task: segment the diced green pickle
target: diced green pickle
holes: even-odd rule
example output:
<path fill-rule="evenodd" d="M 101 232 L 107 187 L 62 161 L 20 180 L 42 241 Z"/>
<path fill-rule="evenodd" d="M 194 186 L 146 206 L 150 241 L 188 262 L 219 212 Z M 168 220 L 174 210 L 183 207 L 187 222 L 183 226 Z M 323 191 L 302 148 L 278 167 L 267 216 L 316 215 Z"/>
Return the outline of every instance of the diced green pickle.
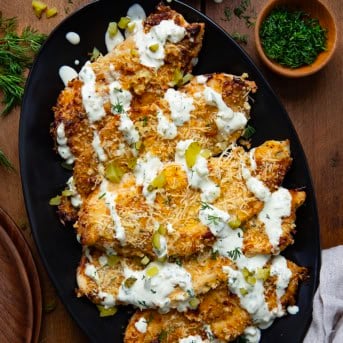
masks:
<path fill-rule="evenodd" d="M 189 301 L 190 308 L 194 310 L 199 306 L 200 302 L 200 300 L 199 299 L 194 297 L 195 298 L 191 298 Z"/>
<path fill-rule="evenodd" d="M 113 38 L 118 32 L 118 26 L 116 22 L 110 22 L 108 26 L 108 27 L 107 31 L 110 37 Z"/>
<path fill-rule="evenodd" d="M 158 188 L 163 188 L 165 186 L 166 182 L 166 177 L 164 172 L 162 171 L 161 173 L 154 178 L 148 187 L 148 190 L 151 191 Z"/>
<path fill-rule="evenodd" d="M 241 294 L 242 295 L 244 296 L 248 294 L 248 290 L 244 288 L 241 288 L 239 289 Z"/>
<path fill-rule="evenodd" d="M 207 159 L 211 157 L 212 156 L 212 152 L 208 149 L 203 149 L 202 151 L 201 149 L 200 155 L 205 158 Z"/>
<path fill-rule="evenodd" d="M 149 267 L 146 272 L 146 274 L 148 277 L 152 277 L 156 276 L 159 272 L 159 270 L 157 266 L 156 265 L 152 265 L 154 266 Z"/>
<path fill-rule="evenodd" d="M 141 264 L 146 265 L 150 262 L 150 259 L 146 256 L 144 256 L 141 260 Z"/>
<path fill-rule="evenodd" d="M 108 163 L 105 169 L 105 177 L 110 181 L 115 183 L 119 183 L 121 180 L 124 174 L 124 170 L 114 161 L 110 161 L 112 162 Z"/>
<path fill-rule="evenodd" d="M 192 142 L 188 147 L 185 152 L 185 158 L 188 168 L 192 168 L 195 165 L 196 161 L 197 158 L 201 150 L 201 147 L 199 143 L 197 142 Z"/>
<path fill-rule="evenodd" d="M 187 74 L 183 76 L 182 81 L 182 85 L 183 85 L 189 82 L 194 76 L 192 74 L 188 73 Z"/>
<path fill-rule="evenodd" d="M 157 231 L 153 234 L 152 239 L 152 244 L 155 249 L 159 250 L 161 249 L 161 245 L 160 238 L 161 240 L 161 236 Z"/>
<path fill-rule="evenodd" d="M 254 286 L 256 282 L 256 278 L 253 276 L 248 276 L 246 279 L 247 283 L 248 283 L 253 286 L 253 284 Z"/>
<path fill-rule="evenodd" d="M 131 33 L 133 32 L 136 26 L 137 25 L 133 22 L 129 22 L 131 23 L 128 23 L 127 28 L 127 30 Z"/>
<path fill-rule="evenodd" d="M 111 256 L 107 256 L 107 264 L 112 267 L 113 266 L 117 264 L 120 260 L 119 256 L 115 255 L 109 255 Z"/>
<path fill-rule="evenodd" d="M 118 27 L 121 29 L 126 29 L 131 20 L 129 17 L 121 17 L 118 23 Z"/>
<path fill-rule="evenodd" d="M 249 270 L 245 267 L 242 269 L 242 273 L 245 279 L 249 276 L 250 276 L 250 274 Z"/>
<path fill-rule="evenodd" d="M 159 48 L 159 44 L 157 43 L 155 44 L 153 44 L 149 46 L 149 50 L 153 52 L 156 52 Z"/>
<path fill-rule="evenodd" d="M 74 191 L 73 193 L 72 191 L 67 189 L 67 190 L 62 191 L 62 195 L 66 197 L 69 197 L 74 195 Z"/>
<path fill-rule="evenodd" d="M 168 257 L 165 255 L 166 256 L 159 257 L 158 256 L 157 261 L 161 263 L 165 263 L 167 261 Z"/>
<path fill-rule="evenodd" d="M 173 84 L 176 85 L 181 85 L 182 83 L 183 78 L 183 74 L 180 69 L 178 69 L 178 68 L 174 70 L 173 79 Z"/>
<path fill-rule="evenodd" d="M 97 305 L 97 309 L 98 307 L 100 317 L 104 317 L 111 316 L 117 313 L 117 308 L 115 307 L 105 308 L 105 306 L 101 305 Z"/>
<path fill-rule="evenodd" d="M 237 218 L 233 218 L 228 222 L 229 226 L 233 229 L 236 229 L 240 227 L 241 223 L 241 221 Z"/>
<path fill-rule="evenodd" d="M 56 196 L 50 199 L 49 204 L 49 205 L 53 206 L 57 206 L 61 204 L 61 196 L 57 195 L 59 196 Z"/>
<path fill-rule="evenodd" d="M 161 235 L 166 235 L 167 231 L 166 227 L 162 225 L 160 225 L 158 231 Z"/>
<path fill-rule="evenodd" d="M 134 277 L 130 277 L 128 278 L 124 281 L 124 284 L 126 288 L 131 288 L 137 280 L 138 279 Z"/>
<path fill-rule="evenodd" d="M 270 268 L 258 268 L 256 274 L 256 279 L 265 281 L 269 278 L 270 274 Z"/>
<path fill-rule="evenodd" d="M 129 169 L 133 170 L 136 166 L 137 162 L 137 158 L 132 158 L 128 161 L 127 165 Z"/>

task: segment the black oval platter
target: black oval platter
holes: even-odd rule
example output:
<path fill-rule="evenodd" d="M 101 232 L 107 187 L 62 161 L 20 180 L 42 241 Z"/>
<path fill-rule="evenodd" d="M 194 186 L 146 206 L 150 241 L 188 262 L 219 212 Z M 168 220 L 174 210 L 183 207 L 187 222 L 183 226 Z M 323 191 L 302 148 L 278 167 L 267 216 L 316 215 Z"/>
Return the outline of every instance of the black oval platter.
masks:
<path fill-rule="evenodd" d="M 96 307 L 87 300 L 76 298 L 74 290 L 76 286 L 75 273 L 81 253 L 81 248 L 71 227 L 63 227 L 57 217 L 54 207 L 48 206 L 49 199 L 59 193 L 71 173 L 61 167 L 61 161 L 53 150 L 53 141 L 49 133 L 49 127 L 53 119 L 52 109 L 63 86 L 58 74 L 59 66 L 66 65 L 73 66 L 75 58 L 81 61 L 78 70 L 86 61 L 94 46 L 105 53 L 104 36 L 108 23 L 125 15 L 130 5 L 139 2 L 149 14 L 160 0 L 132 1 L 119 1 L 101 0 L 89 4 L 67 18 L 52 32 L 42 48 L 31 70 L 26 86 L 22 107 L 20 122 L 20 140 L 19 144 L 21 173 L 26 206 L 36 244 L 49 275 L 60 297 L 72 316 L 87 335 L 92 342 L 120 342 L 132 310 L 121 309 L 116 316 L 108 318 L 100 318 Z M 199 21 L 207 24 L 203 47 L 195 73 L 226 72 L 239 75 L 246 71 L 257 84 L 258 92 L 253 96 L 254 100 L 251 115 L 251 124 L 257 129 L 252 141 L 254 147 L 268 139 L 290 139 L 294 162 L 283 185 L 290 188 L 304 187 L 307 194 L 306 204 L 298 210 L 297 231 L 294 245 L 286 250 L 284 255 L 299 264 L 308 267 L 311 273 L 310 279 L 300 287 L 298 302 L 300 309 L 298 314 L 277 320 L 269 329 L 263 331 L 261 342 L 301 342 L 305 334 L 311 319 L 313 296 L 318 283 L 320 259 L 319 227 L 314 192 L 305 156 L 299 140 L 287 113 L 262 75 L 251 60 L 229 35 L 207 17 L 180 1 L 173 1 L 170 5 L 182 14 L 191 22 Z M 71 30 L 80 34 L 81 44 L 73 46 L 65 38 L 65 34 Z"/>

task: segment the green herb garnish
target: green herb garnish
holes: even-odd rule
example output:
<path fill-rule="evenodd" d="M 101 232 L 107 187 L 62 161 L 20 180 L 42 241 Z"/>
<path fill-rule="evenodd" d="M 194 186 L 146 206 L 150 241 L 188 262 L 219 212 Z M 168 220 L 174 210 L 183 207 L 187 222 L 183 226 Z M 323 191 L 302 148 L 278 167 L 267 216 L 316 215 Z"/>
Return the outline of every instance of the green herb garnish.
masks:
<path fill-rule="evenodd" d="M 227 252 L 228 257 L 232 259 L 232 260 L 236 260 L 240 257 L 242 253 L 240 248 L 234 248 L 236 249 Z"/>
<path fill-rule="evenodd" d="M 112 106 L 113 113 L 114 112 L 119 114 L 123 114 L 124 112 L 124 108 L 122 103 L 118 101 L 115 105 Z"/>
<path fill-rule="evenodd" d="M 242 135 L 243 138 L 245 139 L 249 139 L 255 134 L 256 130 L 255 128 L 250 125 L 247 125 Z"/>
<path fill-rule="evenodd" d="M 31 66 L 35 55 L 39 50 L 46 37 L 44 34 L 41 34 L 29 27 L 25 27 L 20 35 L 16 32 L 17 26 L 17 18 L 12 18 L 4 19 L 0 11 L 0 91 L 2 91 L 4 108 L 0 113 L 0 115 L 7 115 L 15 106 L 20 104 L 24 91 L 25 76 L 24 75 L 25 70 Z"/>
<path fill-rule="evenodd" d="M 236 42 L 240 44 L 245 44 L 246 46 L 248 39 L 248 35 L 246 34 L 240 34 L 239 32 L 235 32 L 231 34 L 231 36 Z"/>
<path fill-rule="evenodd" d="M 97 60 L 101 55 L 102 57 L 102 53 L 95 47 L 94 46 L 92 53 L 88 54 L 90 55 L 90 61 L 93 62 Z"/>
<path fill-rule="evenodd" d="M 278 7 L 271 12 L 263 22 L 259 32 L 263 49 L 267 56 L 271 59 L 282 65 L 292 68 L 297 68 L 304 65 L 308 65 L 314 62 L 319 53 L 326 50 L 327 41 L 326 30 L 320 26 L 318 19 L 311 18 L 308 14 L 301 11 L 292 11 L 284 7 Z"/>
<path fill-rule="evenodd" d="M 230 21 L 232 18 L 232 13 L 233 13 L 231 9 L 227 7 L 225 7 L 224 11 L 225 19 L 223 20 Z"/>

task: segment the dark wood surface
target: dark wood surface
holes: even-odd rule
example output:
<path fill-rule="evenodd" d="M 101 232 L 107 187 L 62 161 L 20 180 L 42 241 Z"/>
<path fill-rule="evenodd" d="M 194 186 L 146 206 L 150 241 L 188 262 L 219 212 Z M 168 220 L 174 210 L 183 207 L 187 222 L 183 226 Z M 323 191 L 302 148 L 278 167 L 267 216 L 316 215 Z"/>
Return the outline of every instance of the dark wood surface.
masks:
<path fill-rule="evenodd" d="M 284 104 L 295 126 L 307 156 L 316 191 L 321 228 L 321 240 L 323 249 L 343 243 L 343 158 L 342 154 L 343 134 L 343 103 L 342 99 L 343 77 L 343 42 L 341 34 L 343 27 L 343 2 L 338 0 L 322 0 L 333 10 L 338 30 L 338 41 L 336 53 L 327 67 L 315 75 L 297 80 L 286 79 L 275 75 L 262 66 L 256 54 L 253 36 L 254 28 L 247 28 L 244 22 L 234 17 L 229 21 L 225 20 L 224 8 L 235 8 L 241 0 L 224 0 L 219 5 L 210 0 L 186 1 L 200 9 L 230 33 L 236 32 L 248 34 L 248 44 L 242 46 L 261 69 Z M 56 308 L 47 314 L 44 310 L 40 342 L 86 342 L 85 337 L 70 317 L 58 299 L 41 263 L 33 242 L 28 224 L 24 205 L 19 173 L 8 173 L 0 168 L 0 204 L 13 218 L 22 229 L 33 251 L 42 281 L 44 302 L 51 309 L 56 301 Z M 45 0 L 47 4 L 58 7 L 59 12 L 55 18 L 37 20 L 31 8 L 31 0 L 14 0 L 10 1 L 0 0 L 0 9 L 4 16 L 17 16 L 21 27 L 29 25 L 44 32 L 49 33 L 65 16 L 90 1 L 86 0 Z M 18 150 L 19 108 L 7 117 L 0 119 L 0 147 L 13 162 L 19 171 Z M 253 9 L 257 14 L 266 1 L 262 0 L 251 0 Z"/>

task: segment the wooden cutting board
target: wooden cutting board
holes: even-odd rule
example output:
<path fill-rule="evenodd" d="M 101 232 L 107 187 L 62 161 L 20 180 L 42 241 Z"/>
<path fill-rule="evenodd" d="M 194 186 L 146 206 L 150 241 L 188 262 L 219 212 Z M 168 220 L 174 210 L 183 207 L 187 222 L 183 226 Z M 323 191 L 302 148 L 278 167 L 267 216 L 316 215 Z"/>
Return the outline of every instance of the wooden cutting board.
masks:
<path fill-rule="evenodd" d="M 21 231 L 18 227 L 6 212 L 0 207 L 0 227 L 5 230 L 7 234 L 14 244 L 21 258 L 24 265 L 29 282 L 31 290 L 32 301 L 33 305 L 33 329 L 31 343 L 37 343 L 39 339 L 39 335 L 41 326 L 42 312 L 42 295 L 40 281 L 38 271 L 30 249 Z"/>
<path fill-rule="evenodd" d="M 17 249 L 15 244 L 11 239 L 2 223 L 0 223 L 0 312 L 1 316 L 0 333 L 0 342 L 31 342 L 33 333 L 34 323 L 34 316 L 33 299 L 29 280 L 24 263 Z"/>

